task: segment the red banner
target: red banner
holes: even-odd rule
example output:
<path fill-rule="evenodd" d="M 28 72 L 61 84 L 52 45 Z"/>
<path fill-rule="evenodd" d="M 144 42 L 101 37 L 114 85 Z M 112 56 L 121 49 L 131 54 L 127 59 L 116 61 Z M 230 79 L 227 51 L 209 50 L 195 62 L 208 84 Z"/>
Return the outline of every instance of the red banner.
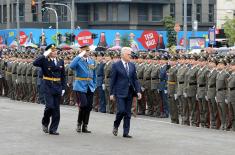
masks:
<path fill-rule="evenodd" d="M 141 36 L 142 37 L 138 38 L 139 42 L 142 44 L 145 49 L 156 49 L 158 43 L 159 37 L 158 33 L 155 31 L 144 31 Z"/>
<path fill-rule="evenodd" d="M 92 33 L 89 31 L 83 31 L 81 32 L 80 32 L 76 38 L 76 40 L 77 40 L 79 45 L 81 46 L 88 45 L 86 44 L 91 45 L 93 44 L 93 40 L 91 36 L 92 36 Z"/>
<path fill-rule="evenodd" d="M 3 44 L 3 39 L 1 35 L 0 38 L 0 44 Z"/>
<path fill-rule="evenodd" d="M 25 32 L 21 31 L 20 34 L 20 45 L 24 45 L 27 39 L 27 34 L 26 36 Z"/>

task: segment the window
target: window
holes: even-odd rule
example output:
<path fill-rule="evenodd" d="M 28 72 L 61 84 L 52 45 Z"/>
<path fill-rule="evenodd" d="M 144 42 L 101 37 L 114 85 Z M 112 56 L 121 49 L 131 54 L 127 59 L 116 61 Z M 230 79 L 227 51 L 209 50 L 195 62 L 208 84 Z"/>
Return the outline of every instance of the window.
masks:
<path fill-rule="evenodd" d="M 202 9 L 201 4 L 197 4 L 196 7 L 196 20 L 199 22 L 201 22 L 201 15 Z"/>
<path fill-rule="evenodd" d="M 16 8 L 17 8 L 16 4 L 13 4 L 13 22 L 16 22 Z"/>
<path fill-rule="evenodd" d="M 7 21 L 7 6 L 5 5 L 3 5 L 3 23 L 6 23 Z"/>
<path fill-rule="evenodd" d="M 209 4 L 209 15 L 208 13 L 209 17 L 208 20 L 209 18 L 209 22 L 214 22 L 214 4 Z"/>
<path fill-rule="evenodd" d="M 158 4 L 154 4 L 156 5 L 152 5 L 152 21 L 157 21 L 158 22 L 162 20 L 163 18 L 163 6 Z"/>
<path fill-rule="evenodd" d="M 50 21 L 50 15 L 48 11 L 47 11 L 43 13 L 42 14 L 42 22 L 46 22 L 46 23 Z"/>
<path fill-rule="evenodd" d="M 19 5 L 19 18 L 20 22 L 24 22 L 25 21 L 24 17 L 25 15 L 25 11 L 24 13 L 25 9 L 25 5 L 21 3 Z"/>
<path fill-rule="evenodd" d="M 54 7 L 56 8 L 58 16 L 58 21 L 60 22 L 64 22 L 68 20 L 67 17 L 67 8 L 64 6 L 58 6 Z"/>
<path fill-rule="evenodd" d="M 38 4 L 36 4 L 34 9 L 32 10 L 33 22 L 38 22 Z"/>
<path fill-rule="evenodd" d="M 89 18 L 89 5 L 85 4 L 77 4 L 77 21 L 83 22 L 87 22 Z"/>
<path fill-rule="evenodd" d="M 0 23 L 2 23 L 2 5 L 0 5 Z"/>
<path fill-rule="evenodd" d="M 114 21 L 113 14 L 113 9 L 114 11 L 113 6 L 114 8 L 113 4 L 107 4 L 107 21 Z"/>
<path fill-rule="evenodd" d="M 94 7 L 94 21 L 99 21 L 99 6 L 96 4 Z"/>
<path fill-rule="evenodd" d="M 191 23 L 192 19 L 192 4 L 187 4 L 187 22 L 190 23 Z M 183 5 L 183 22 L 184 20 L 184 3 Z"/>
<path fill-rule="evenodd" d="M 139 4 L 138 7 L 138 21 L 145 22 L 143 21 L 148 21 L 148 5 L 146 4 Z"/>
<path fill-rule="evenodd" d="M 171 3 L 170 6 L 170 16 L 174 18 L 175 18 L 175 4 Z"/>
<path fill-rule="evenodd" d="M 118 21 L 129 21 L 129 4 L 118 4 Z"/>

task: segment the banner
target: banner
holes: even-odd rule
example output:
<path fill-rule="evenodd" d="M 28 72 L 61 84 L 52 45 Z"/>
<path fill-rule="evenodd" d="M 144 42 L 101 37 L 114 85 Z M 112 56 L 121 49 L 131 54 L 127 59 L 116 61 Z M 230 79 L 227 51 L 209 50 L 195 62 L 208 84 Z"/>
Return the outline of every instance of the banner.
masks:
<path fill-rule="evenodd" d="M 92 45 L 93 44 L 92 33 L 89 31 L 84 31 L 80 32 L 76 38 L 76 40 L 77 40 L 79 45 L 81 46 L 88 45 Z"/>
<path fill-rule="evenodd" d="M 157 32 L 155 31 L 144 31 L 141 36 L 142 37 L 138 38 L 138 40 L 142 45 L 145 49 L 156 49 L 158 42 L 159 36 Z"/>

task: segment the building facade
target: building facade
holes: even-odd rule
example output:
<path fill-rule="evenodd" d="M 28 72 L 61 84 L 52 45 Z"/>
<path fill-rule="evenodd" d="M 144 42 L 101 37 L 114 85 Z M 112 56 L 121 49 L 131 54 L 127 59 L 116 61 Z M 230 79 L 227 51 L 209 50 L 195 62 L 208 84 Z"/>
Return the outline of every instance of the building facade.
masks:
<path fill-rule="evenodd" d="M 183 0 L 74 0 L 74 22 L 75 28 L 90 29 L 151 29 L 164 30 L 163 19 L 166 16 L 171 16 L 175 18 L 176 23 L 183 25 Z M 208 30 L 208 27 L 212 27 L 216 22 L 216 11 L 217 5 L 216 0 L 188 0 L 187 10 L 188 30 L 191 30 L 193 21 L 198 20 L 198 30 Z M 55 16 L 52 12 L 48 11 L 42 14 L 41 11 L 41 0 L 36 0 L 38 3 L 33 10 L 31 6 L 31 0 L 20 0 L 19 9 L 20 27 L 25 28 L 46 28 L 51 27 L 55 28 Z M 16 0 L 0 0 L 0 29 L 5 29 L 16 28 Z M 49 6 L 57 10 L 59 22 L 59 28 L 70 28 L 70 13 L 65 6 L 53 6 Z M 71 0 L 63 1 L 65 0 L 47 0 L 48 3 L 63 3 L 71 6 Z"/>
<path fill-rule="evenodd" d="M 235 16 L 235 0 L 217 0 L 217 4 L 218 4 L 216 9 L 217 11 L 216 24 L 217 28 L 223 28 L 223 24 L 225 23 L 226 19 L 233 19 Z"/>

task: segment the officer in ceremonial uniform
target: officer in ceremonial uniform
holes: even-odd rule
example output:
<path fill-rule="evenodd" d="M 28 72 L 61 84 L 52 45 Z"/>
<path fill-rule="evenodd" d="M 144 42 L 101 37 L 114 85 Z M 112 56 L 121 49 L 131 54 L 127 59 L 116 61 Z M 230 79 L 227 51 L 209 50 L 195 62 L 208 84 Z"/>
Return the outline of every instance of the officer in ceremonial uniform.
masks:
<path fill-rule="evenodd" d="M 81 51 L 82 50 L 80 54 L 74 58 L 70 64 L 70 68 L 74 70 L 76 75 L 75 80 L 73 84 L 73 90 L 76 91 L 76 95 L 78 99 L 79 107 L 79 111 L 76 131 L 78 132 L 91 133 L 87 128 L 89 120 L 90 115 L 90 111 L 92 110 L 93 99 L 94 93 L 96 86 L 96 73 L 95 66 L 96 66 L 95 62 L 90 56 L 90 50 L 89 46 L 85 46 L 81 47 Z"/>
<path fill-rule="evenodd" d="M 62 59 L 58 59 L 57 56 L 57 51 L 54 44 L 51 44 L 45 48 L 45 50 L 44 54 L 38 57 L 33 63 L 33 65 L 41 68 L 42 70 L 43 77 L 42 84 L 42 88 L 44 92 L 45 104 L 45 108 L 44 115 L 42 119 L 42 123 L 43 131 L 50 134 L 55 135 L 60 135 L 57 131 L 60 119 L 60 103 L 61 97 L 65 92 L 65 73 L 64 62 Z M 50 122 L 50 117 L 52 117 L 50 127 L 48 132 L 48 126 Z"/>

